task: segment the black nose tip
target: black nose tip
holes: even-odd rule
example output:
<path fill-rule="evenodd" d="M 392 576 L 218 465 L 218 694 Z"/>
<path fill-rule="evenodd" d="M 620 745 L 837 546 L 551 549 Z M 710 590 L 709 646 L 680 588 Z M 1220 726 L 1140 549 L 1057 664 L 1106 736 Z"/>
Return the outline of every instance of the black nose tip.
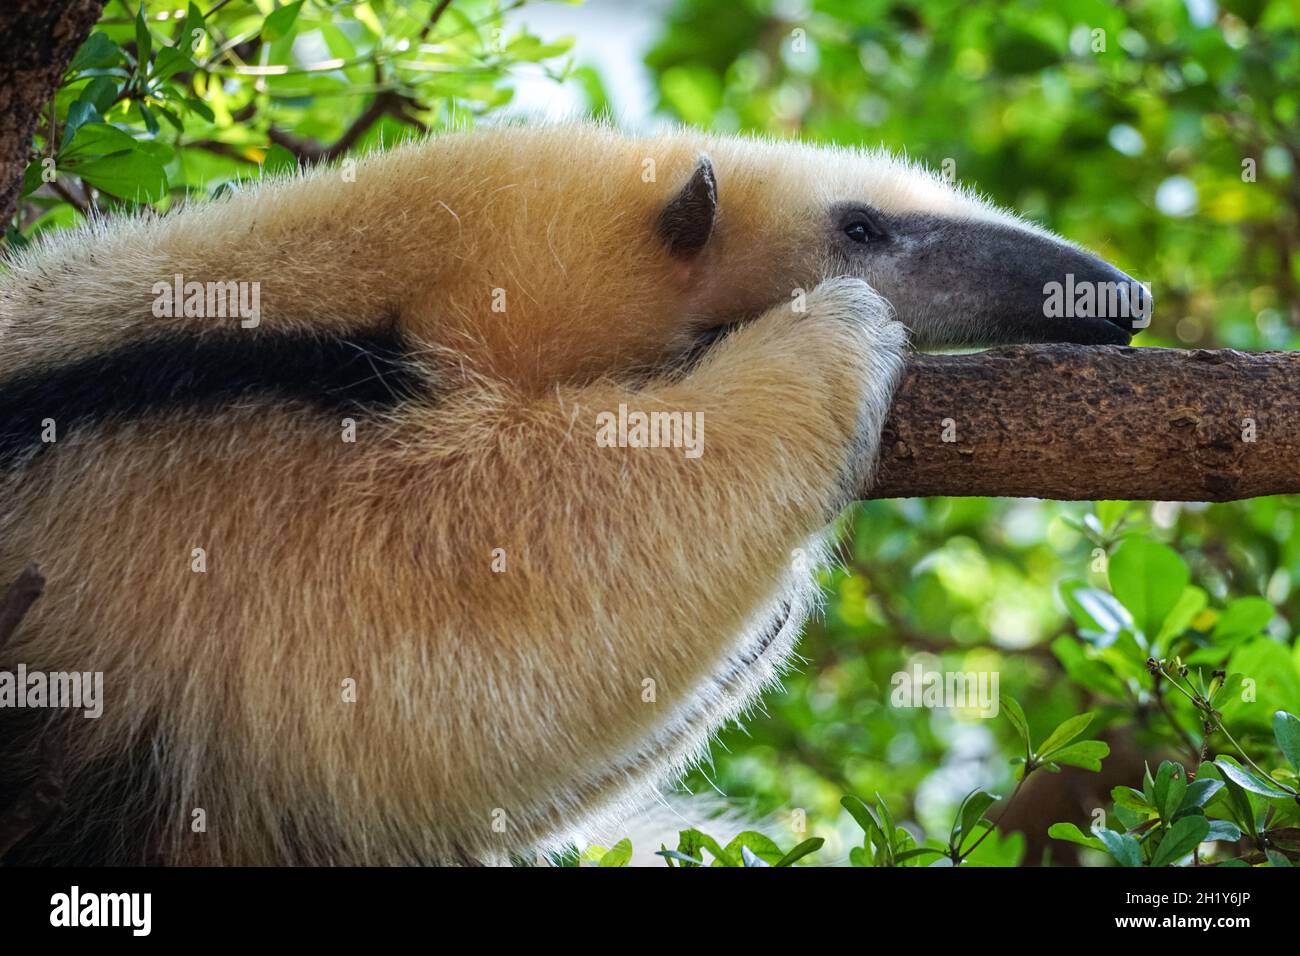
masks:
<path fill-rule="evenodd" d="M 1146 286 L 1135 281 L 1133 287 L 1136 291 L 1136 298 L 1139 316 L 1143 321 L 1142 327 L 1148 326 L 1154 311 L 1154 298 L 1150 289 Z"/>
<path fill-rule="evenodd" d="M 1098 279 L 1097 294 L 1098 317 L 1103 318 L 1132 335 L 1147 327 L 1150 323 L 1154 302 L 1151 293 L 1142 283 L 1123 272 L 1107 264 Z"/>

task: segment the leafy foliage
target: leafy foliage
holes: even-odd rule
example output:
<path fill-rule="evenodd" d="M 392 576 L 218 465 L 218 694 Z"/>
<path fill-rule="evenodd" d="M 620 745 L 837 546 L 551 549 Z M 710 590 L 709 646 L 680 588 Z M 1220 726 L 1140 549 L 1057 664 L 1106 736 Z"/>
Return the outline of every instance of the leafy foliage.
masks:
<path fill-rule="evenodd" d="M 1147 342 L 1259 348 L 1295 347 L 1300 313 L 1300 221 L 1296 169 L 1300 162 L 1300 9 L 1282 2 L 1195 4 L 1166 0 L 1121 5 L 1102 0 L 1003 0 L 896 2 L 885 0 L 815 0 L 796 6 L 761 0 L 680 0 L 651 56 L 662 108 L 691 124 L 901 150 L 1102 252 L 1156 291 L 1157 309 Z"/>
<path fill-rule="evenodd" d="M 146 204 L 162 207 L 185 196 L 215 194 L 241 180 L 467 122 L 510 103 L 512 74 L 523 68 L 539 69 L 562 81 L 570 68 L 562 59 L 570 41 L 544 42 L 523 28 L 504 29 L 499 0 L 460 0 L 451 6 L 431 0 L 291 0 L 231 0 L 223 2 L 148 0 L 138 6 L 115 0 L 78 52 L 37 136 L 24 184 L 27 202 L 18 229 L 10 228 L 7 240 L 17 244 L 45 229 L 69 225 L 95 208 L 111 211 Z"/>

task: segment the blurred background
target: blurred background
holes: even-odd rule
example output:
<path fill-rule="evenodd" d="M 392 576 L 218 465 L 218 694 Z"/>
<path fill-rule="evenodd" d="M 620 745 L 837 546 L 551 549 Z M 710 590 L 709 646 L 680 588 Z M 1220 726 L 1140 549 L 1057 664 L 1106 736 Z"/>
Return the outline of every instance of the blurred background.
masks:
<path fill-rule="evenodd" d="M 591 0 L 582 4 L 515 2 L 148 1 L 142 8 L 115 0 L 81 53 L 38 140 L 25 201 L 6 238 L 15 245 L 88 214 L 217 193 L 239 180 L 450 127 L 527 118 L 602 117 L 634 131 L 670 125 L 901 150 L 1092 249 L 1151 286 L 1161 307 L 1138 345 L 1294 349 L 1300 328 L 1300 121 L 1300 10 L 1294 2 L 1189 0 L 1113 3 L 1100 0 L 923 0 Z M 917 843 L 946 841 L 962 798 L 976 787 L 1007 796 L 1025 750 L 1016 721 L 966 710 L 893 707 L 894 674 L 924 669 L 998 675 L 1001 693 L 1019 701 L 1035 742 L 1072 715 L 1096 714 L 1086 734 L 1108 745 L 1100 771 L 1074 766 L 1036 772 L 967 863 L 1099 865 L 1111 859 L 1099 846 L 1048 837 L 1053 823 L 1144 833 L 1136 808 L 1115 805 L 1114 787 L 1143 788 L 1144 768 L 1170 758 L 1192 768 L 1222 752 L 1253 761 L 1276 785 L 1295 786 L 1273 712 L 1300 713 L 1300 654 L 1293 625 L 1300 607 L 1300 547 L 1294 499 L 1267 499 L 1219 505 L 937 499 L 862 503 L 845 520 L 844 566 L 825 575 L 826 611 L 802 639 L 802 664 L 686 783 L 693 792 L 718 793 L 779 831 L 781 843 L 824 837 L 814 863 L 881 862 L 841 798 L 880 800 Z M 1207 857 L 1251 859 L 1296 832 L 1295 807 L 1246 787 L 1246 808 L 1230 786 L 1217 796 L 1243 840 L 1205 846 Z M 1217 669 L 1242 674 L 1252 691 L 1220 703 L 1225 728 L 1206 730 L 1193 702 L 1145 667 L 1148 656 L 1189 663 L 1188 687 Z M 1111 586 L 1110 563 L 1124 550 L 1137 582 Z M 38 156 L 57 157 L 60 182 L 41 183 Z"/>

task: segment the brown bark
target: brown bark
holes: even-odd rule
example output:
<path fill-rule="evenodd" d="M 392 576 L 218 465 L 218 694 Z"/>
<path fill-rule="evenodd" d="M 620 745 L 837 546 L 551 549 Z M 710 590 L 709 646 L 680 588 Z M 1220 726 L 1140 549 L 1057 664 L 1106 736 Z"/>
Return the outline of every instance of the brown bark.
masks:
<path fill-rule="evenodd" d="M 939 495 L 1033 497 L 1067 500 L 1111 499 L 1221 501 L 1300 491 L 1300 353 L 1052 345 L 1024 346 L 963 355 L 917 355 L 912 358 L 885 429 L 878 483 L 864 497 L 883 498 Z"/>
<path fill-rule="evenodd" d="M 105 0 L 6 0 L 0 7 L 0 223 L 9 223 L 17 209 L 24 171 L 29 161 L 33 135 L 41 113 L 57 89 L 69 63 L 99 17 Z"/>

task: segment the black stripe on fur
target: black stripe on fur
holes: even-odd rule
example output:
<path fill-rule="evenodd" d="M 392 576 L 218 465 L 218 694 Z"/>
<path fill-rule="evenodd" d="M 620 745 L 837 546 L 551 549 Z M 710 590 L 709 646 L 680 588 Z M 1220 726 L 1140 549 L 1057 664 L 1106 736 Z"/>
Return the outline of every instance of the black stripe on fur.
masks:
<path fill-rule="evenodd" d="M 393 407 L 419 393 L 423 380 L 410 361 L 407 346 L 398 332 L 386 329 L 339 336 L 304 333 L 215 330 L 202 333 L 166 333 L 58 367 L 20 374 L 0 383 L 0 465 L 11 464 L 42 447 L 43 420 L 54 420 L 58 441 L 87 426 L 147 418 L 185 410 L 215 410 L 241 400 L 262 397 L 301 401 L 337 413 L 380 411 Z"/>

